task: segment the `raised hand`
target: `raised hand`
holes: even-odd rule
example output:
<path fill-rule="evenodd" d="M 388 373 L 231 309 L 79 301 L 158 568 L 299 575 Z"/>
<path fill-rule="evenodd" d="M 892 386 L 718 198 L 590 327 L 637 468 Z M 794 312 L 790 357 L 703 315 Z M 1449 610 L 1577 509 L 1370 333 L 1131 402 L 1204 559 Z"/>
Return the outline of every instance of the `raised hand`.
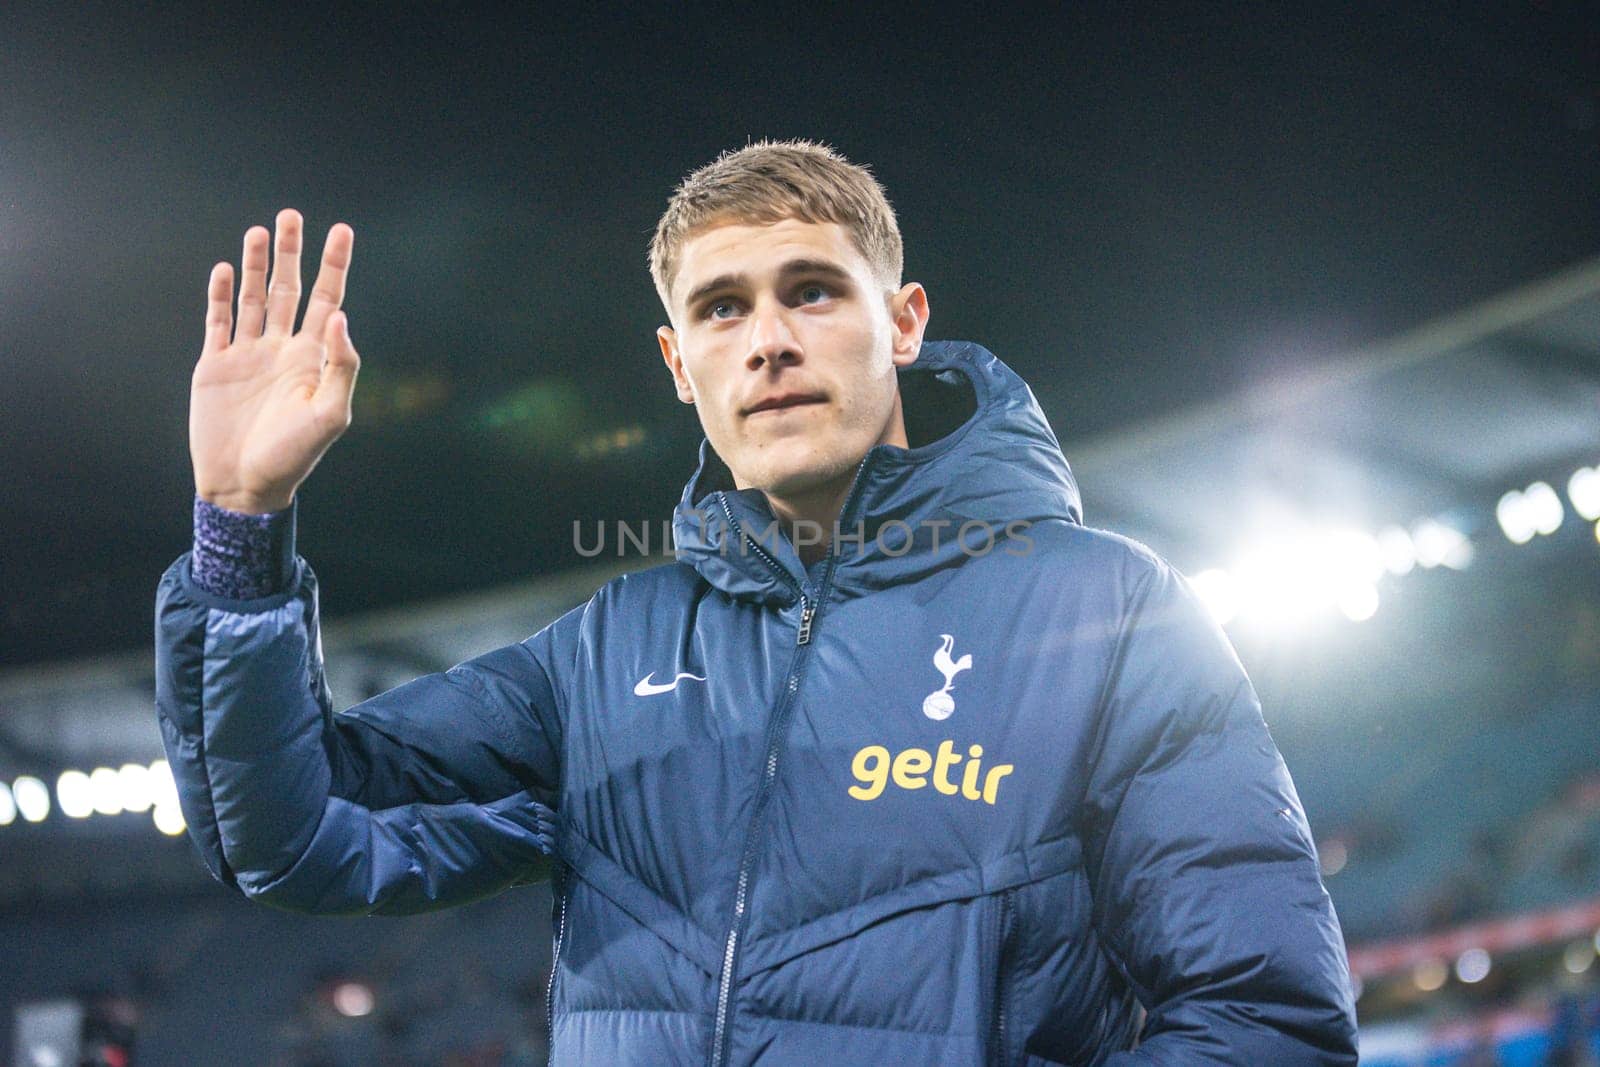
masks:
<path fill-rule="evenodd" d="M 200 498 L 231 510 L 260 514 L 289 507 L 296 489 L 351 422 L 351 401 L 360 361 L 350 339 L 342 305 L 353 246 L 353 229 L 340 222 L 329 229 L 320 267 L 299 331 L 293 329 L 300 302 L 301 215 L 286 208 L 276 218 L 276 251 L 268 286 L 268 231 L 254 226 L 245 233 L 236 324 L 233 311 L 233 270 L 228 262 L 217 263 L 210 274 L 204 344 L 192 378 L 189 429 L 196 490 Z"/>

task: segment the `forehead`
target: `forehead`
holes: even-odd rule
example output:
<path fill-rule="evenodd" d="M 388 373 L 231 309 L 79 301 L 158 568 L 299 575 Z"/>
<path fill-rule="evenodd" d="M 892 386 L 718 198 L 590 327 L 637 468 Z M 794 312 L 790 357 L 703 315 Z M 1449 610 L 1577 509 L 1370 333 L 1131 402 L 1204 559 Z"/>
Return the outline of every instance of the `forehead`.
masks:
<path fill-rule="evenodd" d="M 826 259 L 853 273 L 869 274 L 868 266 L 847 230 L 837 222 L 813 223 L 791 218 L 772 223 L 720 223 L 697 231 L 681 246 L 679 271 L 673 287 L 677 294 L 687 293 L 707 281 L 725 274 L 742 274 L 756 280 L 793 259 Z"/>

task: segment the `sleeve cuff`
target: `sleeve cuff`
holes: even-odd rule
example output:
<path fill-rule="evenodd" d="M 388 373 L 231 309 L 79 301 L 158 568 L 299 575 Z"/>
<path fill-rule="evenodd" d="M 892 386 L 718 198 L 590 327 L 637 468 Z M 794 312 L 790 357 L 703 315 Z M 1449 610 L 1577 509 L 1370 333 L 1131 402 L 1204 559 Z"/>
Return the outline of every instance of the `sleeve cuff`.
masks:
<path fill-rule="evenodd" d="M 246 600 L 275 595 L 288 588 L 294 575 L 295 533 L 298 497 L 286 509 L 262 515 L 235 512 L 194 497 L 191 577 L 198 588 L 218 597 Z"/>

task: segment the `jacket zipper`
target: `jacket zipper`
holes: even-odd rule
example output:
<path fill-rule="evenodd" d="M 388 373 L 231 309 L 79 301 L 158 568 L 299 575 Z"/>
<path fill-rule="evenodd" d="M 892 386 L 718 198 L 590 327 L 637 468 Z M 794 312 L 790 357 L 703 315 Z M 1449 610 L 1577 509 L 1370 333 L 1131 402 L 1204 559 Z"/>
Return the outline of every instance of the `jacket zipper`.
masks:
<path fill-rule="evenodd" d="M 998 1067 L 1003 1067 L 1006 1048 L 1006 1000 L 1007 978 L 1006 959 L 1012 914 L 1012 897 L 1014 890 L 1008 888 L 1000 894 L 998 905 L 998 928 L 996 942 L 996 961 L 993 992 L 994 1006 L 990 1039 L 990 1062 Z"/>
<path fill-rule="evenodd" d="M 550 1046 L 548 1063 L 553 1067 L 555 1042 L 554 1027 L 554 1013 L 555 985 L 564 938 L 566 911 L 566 878 L 561 873 L 559 863 L 555 868 L 557 875 L 553 882 L 553 888 L 556 893 L 558 915 L 556 925 L 556 935 L 552 958 L 552 964 L 547 989 L 547 1025 Z"/>
<path fill-rule="evenodd" d="M 729 1039 L 728 1020 L 741 936 L 747 911 L 749 883 L 755 855 L 757 834 L 777 768 L 778 748 L 786 731 L 787 716 L 797 692 L 818 604 L 827 596 L 837 558 L 830 545 L 829 559 L 816 600 L 808 598 L 806 591 L 760 544 L 752 540 L 750 546 L 772 571 L 794 589 L 799 598 L 801 614 L 796 640 L 796 653 L 791 663 L 784 691 L 769 726 L 766 760 L 739 869 L 732 922 L 726 939 L 718 992 L 710 1067 L 721 1067 L 726 1058 Z M 859 464 L 841 515 L 847 515 L 870 457 L 870 451 Z M 725 493 L 718 493 L 719 502 L 733 534 L 743 534 L 728 505 Z"/>

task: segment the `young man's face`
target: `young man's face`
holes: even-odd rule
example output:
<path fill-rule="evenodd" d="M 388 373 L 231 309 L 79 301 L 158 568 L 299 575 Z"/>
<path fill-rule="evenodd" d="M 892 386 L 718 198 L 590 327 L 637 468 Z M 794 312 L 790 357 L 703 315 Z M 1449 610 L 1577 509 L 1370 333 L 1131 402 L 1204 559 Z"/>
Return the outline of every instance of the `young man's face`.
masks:
<path fill-rule="evenodd" d="M 878 279 L 842 225 L 789 219 L 771 224 L 726 223 L 701 230 L 683 244 L 672 290 L 674 328 L 662 326 L 657 336 L 681 400 L 695 404 L 706 437 L 734 475 L 738 488 L 757 487 L 777 497 L 792 499 L 825 490 L 852 475 L 865 452 L 878 443 L 906 444 L 895 370 L 916 360 L 928 314 L 925 292 L 914 282 L 892 292 Z"/>

